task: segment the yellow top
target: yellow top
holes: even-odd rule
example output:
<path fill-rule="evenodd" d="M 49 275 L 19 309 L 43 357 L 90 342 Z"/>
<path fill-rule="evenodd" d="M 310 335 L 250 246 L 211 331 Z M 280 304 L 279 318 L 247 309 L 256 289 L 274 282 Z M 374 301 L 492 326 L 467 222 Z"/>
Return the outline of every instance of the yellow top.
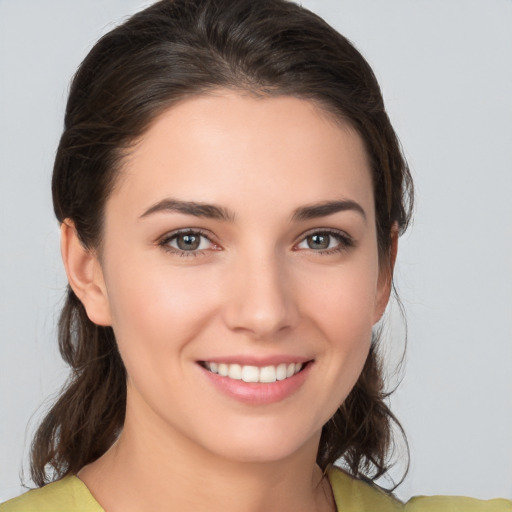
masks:
<path fill-rule="evenodd" d="M 340 512 L 499 512 L 512 512 L 512 501 L 504 499 L 498 499 L 483 501 L 469 498 L 440 496 L 426 497 L 414 497 L 405 504 L 371 484 L 355 479 L 339 469 L 332 467 L 328 473 L 329 480 L 331 484 L 337 507 Z M 93 497 L 83 482 L 75 476 L 67 476 L 60 480 L 38 489 L 31 490 L 24 494 L 0 505 L 0 512 L 105 512 Z"/>
<path fill-rule="evenodd" d="M 327 473 L 329 478 L 335 499 L 338 512 L 512 512 L 512 501 L 504 499 L 496 499 L 485 501 L 471 498 L 446 496 L 422 496 L 414 497 L 405 504 L 376 486 L 354 478 L 350 476 L 338 468 L 334 467 Z"/>

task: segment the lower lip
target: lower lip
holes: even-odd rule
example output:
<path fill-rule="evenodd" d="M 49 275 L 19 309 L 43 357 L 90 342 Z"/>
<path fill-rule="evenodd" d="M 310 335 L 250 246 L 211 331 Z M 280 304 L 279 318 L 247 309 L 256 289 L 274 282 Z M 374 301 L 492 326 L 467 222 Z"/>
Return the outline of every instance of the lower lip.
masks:
<path fill-rule="evenodd" d="M 265 405 L 279 402 L 294 394 L 301 386 L 307 377 L 313 363 L 309 361 L 302 370 L 291 377 L 270 383 L 248 383 L 244 381 L 221 376 L 206 369 L 199 365 L 201 369 L 206 376 L 215 387 L 224 394 L 241 402 L 252 405 Z"/>

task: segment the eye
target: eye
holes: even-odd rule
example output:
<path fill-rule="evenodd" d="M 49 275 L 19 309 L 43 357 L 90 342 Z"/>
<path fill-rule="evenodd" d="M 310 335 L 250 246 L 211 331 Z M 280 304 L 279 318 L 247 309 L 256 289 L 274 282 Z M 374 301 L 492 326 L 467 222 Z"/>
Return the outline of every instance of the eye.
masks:
<path fill-rule="evenodd" d="M 175 232 L 168 235 L 157 243 L 166 250 L 172 253 L 176 253 L 182 256 L 194 256 L 202 251 L 214 249 L 218 249 L 218 247 L 211 241 L 209 237 L 199 231 L 193 230 L 185 230 L 183 231 Z"/>
<path fill-rule="evenodd" d="M 342 232 L 327 230 L 322 231 L 317 231 L 306 235 L 300 243 L 296 245 L 296 248 L 301 250 L 306 249 L 312 250 L 323 254 L 343 251 L 353 246 L 354 242 L 350 236 Z"/>

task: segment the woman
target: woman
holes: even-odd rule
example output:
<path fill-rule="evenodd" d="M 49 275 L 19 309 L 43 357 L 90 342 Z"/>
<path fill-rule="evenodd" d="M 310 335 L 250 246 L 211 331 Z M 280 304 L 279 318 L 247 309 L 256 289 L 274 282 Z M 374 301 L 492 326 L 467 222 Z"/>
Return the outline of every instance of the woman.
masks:
<path fill-rule="evenodd" d="M 83 63 L 72 85 L 52 183 L 55 212 L 61 224 L 63 258 L 70 286 L 60 325 L 60 347 L 74 377 L 39 429 L 32 450 L 33 479 L 41 488 L 3 505 L 1 510 L 202 510 L 402 510 L 402 504 L 370 482 L 387 471 L 393 417 L 386 405 L 373 328 L 383 314 L 390 294 L 398 235 L 408 226 L 412 183 L 371 69 L 350 43 L 313 14 L 287 1 L 164 1 L 141 12 L 100 40 Z M 450 510 L 454 506 L 506 511 L 509 503 L 416 499 L 405 510 Z M 341 457 L 348 473 L 331 467 Z"/>

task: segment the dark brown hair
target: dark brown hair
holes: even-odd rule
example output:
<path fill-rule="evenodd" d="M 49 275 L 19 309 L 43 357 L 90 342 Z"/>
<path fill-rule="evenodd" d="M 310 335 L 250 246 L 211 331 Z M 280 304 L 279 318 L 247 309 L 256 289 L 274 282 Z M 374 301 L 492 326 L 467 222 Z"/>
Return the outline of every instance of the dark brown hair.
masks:
<path fill-rule="evenodd" d="M 228 88 L 260 95 L 289 95 L 310 100 L 338 119 L 351 124 L 364 140 L 372 167 L 380 264 L 389 264 L 392 228 L 397 225 L 403 232 L 409 221 L 413 185 L 399 143 L 386 113 L 380 90 L 371 68 L 351 43 L 315 14 L 291 2 L 283 0 L 163 0 L 138 13 L 100 39 L 83 62 L 73 80 L 66 109 L 65 126 L 56 157 L 52 185 L 54 208 L 58 220 L 72 219 L 83 246 L 96 250 L 101 244 L 103 212 L 125 153 L 158 115 L 178 101 L 215 89 Z M 125 418 L 126 376 L 112 329 L 95 325 L 88 318 L 81 303 L 69 287 L 59 324 L 59 342 L 62 356 L 72 369 L 71 377 L 36 433 L 32 447 L 31 471 L 34 482 L 40 487 L 49 481 L 77 471 L 103 454 L 117 438 Z M 352 474 L 374 478 L 387 472 L 394 417 L 388 408 L 375 337 L 361 376 L 348 397 L 323 429 L 317 460 L 323 469 L 341 457 Z"/>

